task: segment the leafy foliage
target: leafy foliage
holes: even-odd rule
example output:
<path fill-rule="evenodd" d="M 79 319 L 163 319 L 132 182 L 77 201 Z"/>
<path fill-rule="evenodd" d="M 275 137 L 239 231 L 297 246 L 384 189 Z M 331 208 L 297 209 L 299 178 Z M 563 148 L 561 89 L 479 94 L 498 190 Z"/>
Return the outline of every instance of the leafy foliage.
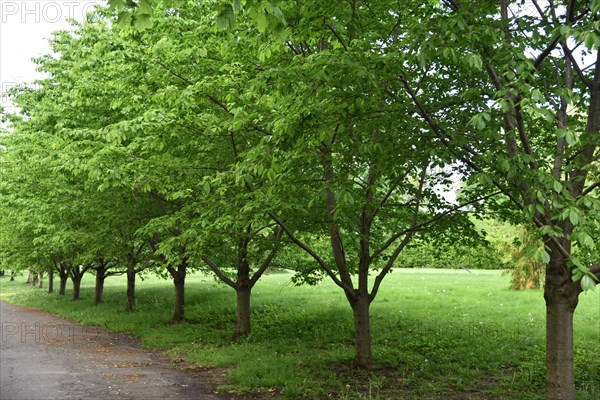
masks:
<path fill-rule="evenodd" d="M 596 3 L 559 2 L 469 1 L 342 2 L 114 0 L 111 8 L 97 10 L 70 31 L 57 32 L 51 42 L 54 54 L 35 60 L 47 77 L 35 88 L 20 88 L 13 96 L 22 113 L 8 117 L 13 125 L 1 136 L 3 172 L 1 187 L 2 233 L 19 232 L 18 238 L 3 239 L 3 259 L 19 267 L 63 262 L 88 269 L 107 260 L 122 264 L 136 247 L 155 259 L 159 276 L 171 276 L 181 289 L 187 270 L 209 269 L 235 289 L 254 285 L 272 260 L 297 271 L 296 281 L 314 283 L 326 275 L 343 291 L 355 318 L 356 365 L 369 366 L 371 359 L 369 306 L 394 265 L 429 261 L 414 252 L 425 249 L 437 264 L 453 252 L 452 262 L 480 266 L 501 263 L 468 215 L 486 213 L 499 219 L 530 226 L 536 244 L 535 261 L 546 265 L 545 292 L 548 306 L 569 303 L 559 310 L 574 310 L 581 291 L 596 288 L 600 274 L 598 260 L 600 200 L 599 187 L 600 75 Z M 547 379 L 549 391 L 574 385 Z M 456 200 L 449 198 L 458 178 L 464 182 Z M 565 323 L 548 324 L 562 330 Z"/>

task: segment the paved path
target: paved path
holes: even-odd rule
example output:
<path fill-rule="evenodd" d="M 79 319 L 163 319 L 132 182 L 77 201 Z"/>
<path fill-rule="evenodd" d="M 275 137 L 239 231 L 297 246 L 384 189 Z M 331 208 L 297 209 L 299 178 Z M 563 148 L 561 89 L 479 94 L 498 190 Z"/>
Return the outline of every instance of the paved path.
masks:
<path fill-rule="evenodd" d="M 231 395 L 214 393 L 216 382 L 223 381 L 219 370 L 190 370 L 181 365 L 171 363 L 157 352 L 143 348 L 138 341 L 126 335 L 112 333 L 98 328 L 80 325 L 33 309 L 16 306 L 0 300 L 0 322 L 1 328 L 0 351 L 0 400 L 92 399 L 96 400 L 137 399 L 143 400 L 160 399 L 192 399 L 209 400 L 234 399 Z"/>

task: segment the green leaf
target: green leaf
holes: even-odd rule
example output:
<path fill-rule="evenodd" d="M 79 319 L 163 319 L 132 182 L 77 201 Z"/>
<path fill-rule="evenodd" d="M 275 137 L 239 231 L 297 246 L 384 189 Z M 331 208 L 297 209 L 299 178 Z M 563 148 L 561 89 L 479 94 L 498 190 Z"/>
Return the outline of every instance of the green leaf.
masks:
<path fill-rule="evenodd" d="M 578 210 L 572 209 L 569 212 L 569 219 L 572 224 L 576 226 L 579 221 L 579 217 L 580 218 Z"/>
<path fill-rule="evenodd" d="M 139 14 L 143 14 L 152 15 L 153 13 L 153 9 L 151 4 L 150 1 L 146 0 L 141 0 L 138 4 L 138 12 Z"/>
<path fill-rule="evenodd" d="M 598 48 L 600 44 L 600 38 L 596 33 L 592 31 L 593 32 L 588 32 L 585 36 L 585 41 L 584 39 L 585 45 L 586 47 L 591 50 Z"/>
<path fill-rule="evenodd" d="M 539 253 L 538 252 L 541 261 L 547 264 L 550 262 L 550 256 L 546 250 L 542 247 L 541 246 Z"/>
<path fill-rule="evenodd" d="M 483 130 L 491 119 L 491 115 L 490 114 L 486 112 L 482 112 L 473 116 L 469 122 L 479 130 Z"/>
<path fill-rule="evenodd" d="M 553 190 L 558 193 L 561 193 L 563 188 L 561 182 L 556 180 L 553 183 Z"/>
<path fill-rule="evenodd" d="M 589 275 L 585 275 L 581 278 L 581 282 L 580 282 L 582 289 L 586 292 L 589 290 L 594 292 L 596 287 L 596 283 Z"/>
<path fill-rule="evenodd" d="M 573 131 L 569 130 L 567 130 L 565 136 L 567 142 L 569 146 L 573 146 L 577 144 L 579 141 L 578 137 L 577 136 Z"/>
<path fill-rule="evenodd" d="M 151 14 L 147 14 L 143 13 L 145 14 L 137 14 L 135 18 L 135 27 L 139 29 L 146 29 L 151 27 L 152 25 L 152 16 Z"/>
<path fill-rule="evenodd" d="M 130 28 L 132 25 L 133 16 L 131 11 L 127 10 L 118 13 L 117 21 L 117 25 L 123 28 Z"/>
<path fill-rule="evenodd" d="M 269 22 L 268 15 L 264 12 L 260 12 L 262 13 L 259 13 L 256 19 L 257 29 L 262 33 L 266 32 L 269 26 Z"/>
<path fill-rule="evenodd" d="M 465 59 L 468 65 L 475 68 L 479 70 L 481 70 L 483 66 L 483 62 L 480 56 L 476 54 L 472 53 L 465 55 Z"/>

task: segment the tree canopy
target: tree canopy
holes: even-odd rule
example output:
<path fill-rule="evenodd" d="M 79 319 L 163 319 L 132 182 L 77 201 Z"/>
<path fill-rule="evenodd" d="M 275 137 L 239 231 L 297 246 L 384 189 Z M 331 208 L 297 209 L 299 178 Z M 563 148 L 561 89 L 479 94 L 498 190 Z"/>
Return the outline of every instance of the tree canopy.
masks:
<path fill-rule="evenodd" d="M 132 276 L 151 264 L 157 273 L 172 277 L 176 290 L 174 321 L 183 321 L 184 277 L 191 268 L 209 270 L 237 292 L 238 312 L 236 339 L 250 332 L 250 291 L 272 262 L 297 271 L 297 283 L 329 278 L 341 288 L 354 314 L 356 367 L 369 367 L 372 361 L 369 310 L 382 282 L 406 248 L 421 243 L 478 245 L 482 239 L 471 218 L 486 215 L 530 226 L 537 261 L 546 265 L 545 292 L 548 325 L 547 398 L 574 398 L 572 320 L 580 292 L 594 289 L 600 277 L 598 246 L 600 226 L 600 85 L 598 19 L 600 2 L 552 1 L 461 1 L 423 2 L 207 1 L 111 2 L 112 8 L 99 8 L 69 31 L 57 32 L 51 42 L 53 54 L 34 60 L 48 76 L 33 87 L 16 88 L 12 96 L 21 112 L 7 116 L 12 125 L 1 133 L 2 180 L 0 194 L 3 263 L 19 266 L 67 264 L 75 280 L 89 268 L 104 276 L 107 265 L 125 265 Z"/>

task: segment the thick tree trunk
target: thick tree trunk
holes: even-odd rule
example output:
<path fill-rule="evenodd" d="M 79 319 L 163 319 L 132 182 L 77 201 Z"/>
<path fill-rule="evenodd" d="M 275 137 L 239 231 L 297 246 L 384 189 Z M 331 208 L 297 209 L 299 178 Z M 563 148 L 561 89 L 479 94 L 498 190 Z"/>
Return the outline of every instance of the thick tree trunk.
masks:
<path fill-rule="evenodd" d="M 130 266 L 127 271 L 127 302 L 125 310 L 128 311 L 133 311 L 135 307 L 135 292 L 136 276 L 136 272 L 134 268 Z"/>
<path fill-rule="evenodd" d="M 68 277 L 67 275 L 62 275 L 61 273 L 60 277 L 59 294 L 60 295 L 64 296 L 66 293 L 66 288 Z"/>
<path fill-rule="evenodd" d="M 251 288 L 249 284 L 243 284 L 236 287 L 237 303 L 237 316 L 236 329 L 234 335 L 234 340 L 237 341 L 251 333 L 251 317 L 250 310 L 251 292 Z"/>
<path fill-rule="evenodd" d="M 27 282 L 30 286 L 34 286 L 35 284 L 35 274 L 33 270 L 29 270 L 29 272 Z"/>
<path fill-rule="evenodd" d="M 176 323 L 183 322 L 185 318 L 184 311 L 185 302 L 184 300 L 185 288 L 186 266 L 186 262 L 180 264 L 176 272 L 173 268 L 174 273 L 172 273 L 175 290 L 174 313 L 171 322 Z"/>
<path fill-rule="evenodd" d="M 102 259 L 98 261 L 98 266 L 94 268 L 96 273 L 95 286 L 95 305 L 100 305 L 103 301 L 103 297 L 104 283 L 107 276 L 108 267 L 106 263 Z"/>
<path fill-rule="evenodd" d="M 51 268 L 48 272 L 48 293 L 52 293 L 53 291 L 53 286 L 54 270 L 52 269 Z"/>
<path fill-rule="evenodd" d="M 581 291 L 580 284 L 572 282 L 570 269 L 566 264 L 565 258 L 556 251 L 552 251 L 550 263 L 547 268 L 545 289 L 544 296 L 546 304 L 546 364 L 547 368 L 546 381 L 546 400 L 575 400 L 576 396 L 574 381 L 573 348 L 573 315 L 578 303 L 578 296 Z"/>
<path fill-rule="evenodd" d="M 80 299 L 80 288 L 82 276 L 78 274 L 74 274 L 71 278 L 72 279 L 73 287 L 73 293 L 72 300 L 76 301 Z"/>
<path fill-rule="evenodd" d="M 360 296 L 351 304 L 353 312 L 355 340 L 355 353 L 354 366 L 358 368 L 370 368 L 372 360 L 371 345 L 370 314 L 369 316 L 370 304 L 369 300 L 368 296 Z"/>
<path fill-rule="evenodd" d="M 95 305 L 100 305 L 103 301 L 103 293 L 105 278 L 106 278 L 105 271 L 101 271 L 103 272 L 98 271 L 96 276 L 95 291 Z"/>
<path fill-rule="evenodd" d="M 252 286 L 250 280 L 250 267 L 248 259 L 248 251 L 249 241 L 248 237 L 242 237 L 238 243 L 237 272 L 236 292 L 237 302 L 237 310 L 236 327 L 233 339 L 237 341 L 249 334 L 251 330 L 250 311 L 250 299 Z M 250 228 L 246 231 L 249 235 Z"/>
<path fill-rule="evenodd" d="M 69 272 L 70 266 L 65 264 L 66 263 L 59 263 L 58 265 L 58 269 L 60 280 L 59 295 L 65 296 L 66 292 L 66 287 L 69 276 Z"/>

